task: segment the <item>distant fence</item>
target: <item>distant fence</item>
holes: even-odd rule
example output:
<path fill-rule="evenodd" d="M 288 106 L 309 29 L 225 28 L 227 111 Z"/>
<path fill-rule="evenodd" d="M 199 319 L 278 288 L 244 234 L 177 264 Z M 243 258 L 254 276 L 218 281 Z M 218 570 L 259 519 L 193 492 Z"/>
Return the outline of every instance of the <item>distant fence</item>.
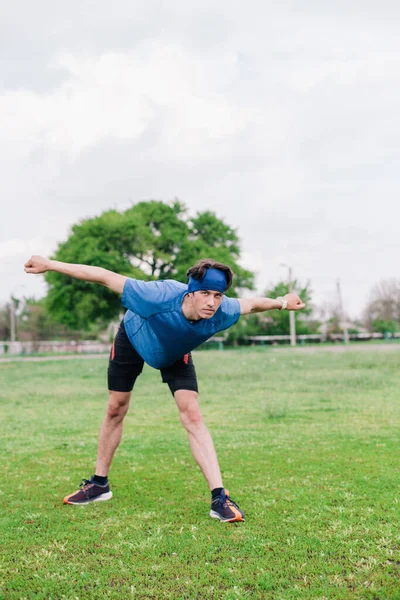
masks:
<path fill-rule="evenodd" d="M 82 341 L 78 342 L 72 341 L 50 341 L 20 342 L 0 342 L 0 356 L 19 355 L 46 354 L 96 354 L 109 353 L 111 348 L 111 343 L 104 343 L 96 341 Z M 217 343 L 219 349 L 222 350 L 225 339 L 224 337 L 214 337 L 207 341 Z"/>
<path fill-rule="evenodd" d="M 290 343 L 290 335 L 266 335 L 264 336 L 243 336 L 242 341 L 249 345 L 274 345 Z M 344 343 L 344 338 L 343 334 L 337 333 L 328 335 L 316 334 L 296 335 L 296 342 L 301 345 L 308 343 L 322 343 L 331 342 Z M 351 334 L 348 337 L 349 341 L 358 341 L 381 340 L 389 341 L 396 338 L 400 339 L 400 332 L 396 333 L 375 333 L 363 332 L 365 333 Z M 223 350 L 227 340 L 225 337 L 214 337 L 208 340 L 209 343 L 217 343 L 220 350 Z"/>
<path fill-rule="evenodd" d="M 48 354 L 95 354 L 108 353 L 111 347 L 111 343 L 104 343 L 96 341 L 47 341 L 25 342 L 3 342 L 0 342 L 0 356 L 15 355 Z M 290 343 L 290 335 L 279 335 L 267 336 L 244 336 L 243 340 L 250 345 L 273 345 Z M 325 336 L 320 334 L 296 335 L 296 341 L 301 345 L 307 343 L 340 342 L 344 342 L 343 334 L 330 334 Z M 377 340 L 382 339 L 386 341 L 397 338 L 400 339 L 400 333 L 385 334 L 379 333 L 367 333 L 349 334 L 350 341 L 360 341 Z M 219 350 L 223 350 L 227 340 L 224 336 L 215 336 L 206 342 L 212 344 L 217 344 Z"/>
<path fill-rule="evenodd" d="M 96 341 L 83 341 L 79 342 L 71 341 L 38 341 L 36 342 L 0 342 L 0 355 L 20 355 L 43 354 L 67 354 L 74 353 L 78 354 L 93 353 L 105 353 L 110 351 L 111 343 L 104 343 Z"/>
<path fill-rule="evenodd" d="M 318 343 L 329 342 L 344 342 L 344 334 L 339 333 L 325 335 L 319 334 L 312 334 L 296 335 L 296 341 L 301 344 L 308 342 Z M 377 333 L 363 332 L 365 333 L 349 334 L 348 337 L 350 341 L 365 341 L 382 339 L 386 341 L 397 338 L 400 338 L 400 332 L 396 333 Z M 245 336 L 244 339 L 251 344 L 275 344 L 285 342 L 290 342 L 290 335 L 277 335 L 273 336 Z"/>

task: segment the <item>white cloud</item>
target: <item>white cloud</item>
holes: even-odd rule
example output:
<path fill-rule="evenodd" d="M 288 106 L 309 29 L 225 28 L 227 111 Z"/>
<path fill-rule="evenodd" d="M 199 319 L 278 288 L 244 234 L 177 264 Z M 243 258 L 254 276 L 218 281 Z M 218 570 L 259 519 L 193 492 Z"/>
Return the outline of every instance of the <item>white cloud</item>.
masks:
<path fill-rule="evenodd" d="M 395 25 L 398 6 L 386 0 L 381 4 L 339 1 L 333 7 L 310 0 L 296 6 L 291 2 L 222 2 L 216 11 L 214 3 L 171 2 L 163 6 L 152 0 L 141 6 L 120 0 L 112 11 L 102 0 L 93 5 L 72 0 L 65 12 L 46 0 L 39 0 L 34 9 L 26 6 L 24 27 L 18 6 L 14 2 L 0 22 L 2 40 L 13 40 L 0 64 L 6 82 L 0 90 L 0 157 L 3 166 L 2 189 L 7 209 L 1 233 L 3 293 L 8 294 L 25 253 L 52 253 L 74 222 L 112 207 L 125 208 L 130 202 L 149 198 L 170 199 L 178 195 L 193 210 L 213 209 L 239 230 L 245 260 L 255 265 L 260 289 L 283 276 L 278 262 L 290 263 L 302 279 L 310 278 L 320 298 L 334 294 L 337 276 L 342 278 L 344 300 L 352 304 L 354 314 L 361 308 L 367 289 L 381 277 L 397 276 L 399 214 L 397 152 L 400 123 L 397 107 L 400 101 L 400 45 Z"/>
<path fill-rule="evenodd" d="M 25 240 L 16 238 L 0 242 L 0 277 L 2 281 L 6 281 L 7 285 L 0 288 L 0 304 L 7 302 L 11 295 L 18 297 L 27 296 L 31 296 L 42 297 L 46 292 L 46 287 L 42 276 L 29 277 L 24 271 L 24 264 L 29 257 L 33 254 L 48 255 L 51 253 L 51 248 L 45 240 L 37 237 Z"/>
<path fill-rule="evenodd" d="M 41 93 L 19 90 L 0 95 L 0 125 L 4 133 L 4 151 L 18 159 L 28 158 L 32 152 L 49 150 L 74 157 L 86 149 L 110 138 L 131 140 L 138 139 L 155 118 L 165 118 L 164 128 L 173 154 L 196 152 L 196 146 L 229 138 L 244 129 L 253 116 L 248 109 L 235 106 L 221 93 L 216 92 L 215 88 L 234 74 L 236 58 L 231 52 L 215 60 L 197 60 L 178 45 L 144 44 L 137 52 L 106 52 L 99 56 L 77 56 L 66 53 L 53 60 L 52 67 L 62 68 L 67 75 L 61 86 L 54 91 Z"/>
<path fill-rule="evenodd" d="M 26 243 L 21 240 L 12 240 L 8 240 L 4 242 L 0 242 L 0 260 L 8 257 L 13 256 L 19 255 L 24 253 L 26 248 Z"/>
<path fill-rule="evenodd" d="M 28 240 L 16 239 L 10 239 L 0 243 L 0 259 L 5 260 L 11 257 L 13 258 L 26 256 L 28 258 L 27 254 L 35 253 L 38 254 L 48 253 L 50 249 L 48 245 L 44 241 L 39 238 L 33 238 Z"/>

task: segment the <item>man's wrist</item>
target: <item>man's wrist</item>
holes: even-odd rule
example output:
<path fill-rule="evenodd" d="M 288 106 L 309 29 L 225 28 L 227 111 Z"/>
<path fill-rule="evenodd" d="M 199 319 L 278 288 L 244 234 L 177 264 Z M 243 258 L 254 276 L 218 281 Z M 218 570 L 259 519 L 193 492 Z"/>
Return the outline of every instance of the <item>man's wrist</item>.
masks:
<path fill-rule="evenodd" d="M 49 271 L 57 271 L 57 267 L 60 265 L 60 261 L 57 261 L 52 259 L 48 259 L 46 262 L 46 270 Z"/>
<path fill-rule="evenodd" d="M 283 310 L 287 309 L 287 304 L 288 304 L 287 300 L 286 300 L 282 297 L 278 297 L 275 299 L 281 303 L 281 306 L 277 309 L 279 310 Z"/>

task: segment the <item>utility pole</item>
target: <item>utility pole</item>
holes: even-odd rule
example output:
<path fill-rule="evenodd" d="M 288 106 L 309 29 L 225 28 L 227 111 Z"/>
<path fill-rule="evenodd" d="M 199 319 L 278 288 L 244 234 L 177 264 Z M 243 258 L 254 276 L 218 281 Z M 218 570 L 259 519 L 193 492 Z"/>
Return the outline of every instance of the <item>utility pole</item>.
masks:
<path fill-rule="evenodd" d="M 337 283 L 337 288 L 338 302 L 339 310 L 340 326 L 343 330 L 343 342 L 346 344 L 350 343 L 349 342 L 349 337 L 347 323 L 343 307 L 342 297 L 341 292 L 341 288 L 340 281 L 338 278 Z"/>
<path fill-rule="evenodd" d="M 294 311 L 289 311 L 290 331 L 290 342 L 291 346 L 296 346 L 296 334 L 295 319 L 295 315 Z M 293 290 L 292 268 L 290 266 L 289 268 L 289 292 L 290 294 Z"/>
<path fill-rule="evenodd" d="M 10 339 L 11 343 L 16 341 L 16 328 L 15 307 L 15 302 L 13 296 L 11 296 L 10 301 Z"/>
<path fill-rule="evenodd" d="M 295 316 L 294 311 L 289 311 L 290 334 L 290 346 L 296 346 L 296 335 Z M 292 267 L 286 264 L 281 264 L 281 266 L 288 268 L 288 275 L 289 279 L 288 284 L 289 294 L 293 291 Z"/>
<path fill-rule="evenodd" d="M 16 326 L 17 325 L 16 320 L 16 312 L 19 305 L 19 301 L 15 294 L 15 289 L 11 292 L 10 299 L 10 342 L 16 342 L 17 335 Z M 24 287 L 24 284 L 17 286 L 18 287 Z"/>

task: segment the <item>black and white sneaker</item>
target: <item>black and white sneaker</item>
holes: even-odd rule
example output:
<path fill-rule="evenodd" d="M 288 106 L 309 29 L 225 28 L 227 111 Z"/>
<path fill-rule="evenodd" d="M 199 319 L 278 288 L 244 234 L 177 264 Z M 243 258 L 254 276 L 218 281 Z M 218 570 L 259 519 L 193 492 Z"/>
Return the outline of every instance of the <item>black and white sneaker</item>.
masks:
<path fill-rule="evenodd" d="M 238 505 L 230 498 L 228 489 L 223 489 L 221 493 L 218 497 L 213 500 L 211 504 L 210 517 L 218 519 L 223 522 L 240 522 L 245 520 L 244 514 L 240 509 Z"/>
<path fill-rule="evenodd" d="M 92 502 L 109 500 L 112 496 L 108 481 L 105 485 L 101 485 L 93 481 L 93 475 L 90 480 L 84 479 L 81 482 L 79 490 L 65 497 L 63 501 L 64 504 L 85 505 Z"/>

